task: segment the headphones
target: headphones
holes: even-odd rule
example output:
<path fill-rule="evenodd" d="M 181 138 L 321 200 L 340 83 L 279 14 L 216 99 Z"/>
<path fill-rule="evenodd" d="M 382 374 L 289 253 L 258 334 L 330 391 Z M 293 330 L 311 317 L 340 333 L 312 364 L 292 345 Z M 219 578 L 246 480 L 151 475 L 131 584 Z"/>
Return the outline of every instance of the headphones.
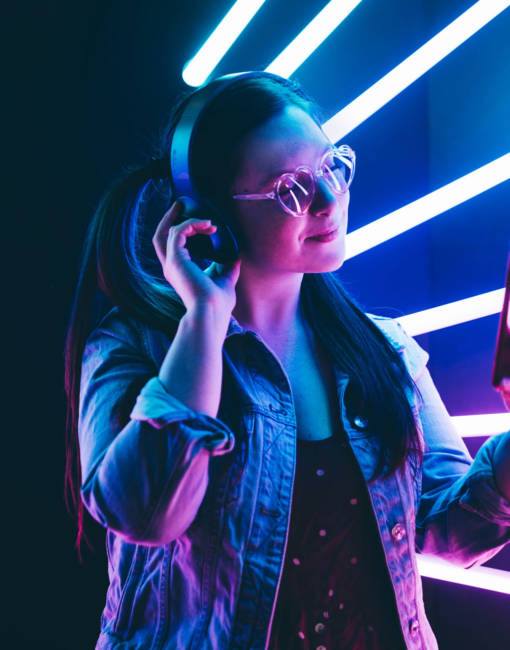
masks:
<path fill-rule="evenodd" d="M 191 256 L 228 264 L 239 258 L 239 246 L 234 235 L 221 214 L 209 201 L 201 197 L 194 184 L 191 174 L 192 165 L 191 154 L 194 137 L 197 127 L 203 114 L 216 96 L 238 79 L 254 77 L 267 77 L 282 81 L 283 79 L 277 75 L 260 71 L 253 71 L 229 74 L 216 78 L 193 92 L 174 130 L 170 147 L 170 168 L 174 191 L 174 197 L 184 203 L 186 213 L 178 219 L 178 223 L 190 217 L 210 220 L 217 228 L 213 234 L 197 234 L 187 240 L 186 246 Z M 191 203 L 180 197 L 190 197 Z"/>

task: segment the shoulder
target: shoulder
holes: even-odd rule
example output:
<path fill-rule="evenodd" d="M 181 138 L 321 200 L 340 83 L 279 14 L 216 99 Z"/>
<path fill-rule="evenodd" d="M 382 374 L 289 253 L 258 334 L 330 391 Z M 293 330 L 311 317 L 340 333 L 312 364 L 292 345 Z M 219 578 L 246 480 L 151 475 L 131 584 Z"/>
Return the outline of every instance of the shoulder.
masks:
<path fill-rule="evenodd" d="M 380 316 L 366 312 L 365 315 L 380 329 L 395 348 L 402 356 L 412 378 L 416 380 L 420 376 L 428 362 L 429 358 L 429 354 L 405 329 L 398 320 L 388 317 Z"/>
<path fill-rule="evenodd" d="M 173 288 L 168 286 L 166 295 L 154 293 L 151 301 L 138 305 L 137 309 L 128 309 L 110 305 L 108 310 L 100 318 L 94 327 L 92 334 L 95 332 L 123 337 L 130 341 L 142 339 L 154 333 L 163 333 L 167 336 L 174 336 L 180 321 L 186 310 L 182 301 Z"/>
<path fill-rule="evenodd" d="M 159 367 L 178 329 L 180 319 L 185 311 L 183 303 L 175 301 L 170 297 L 172 304 L 167 306 L 166 310 L 147 309 L 147 314 L 139 316 L 117 306 L 111 307 L 101 318 L 88 337 L 86 345 L 87 353 L 96 353 L 104 356 L 109 350 L 116 359 L 120 355 L 139 356 L 148 358 Z"/>
<path fill-rule="evenodd" d="M 405 335 L 406 335 L 402 327 L 397 320 L 390 317 L 387 317 L 365 312 L 365 315 L 381 330 L 394 346 L 396 349 L 406 347 Z"/>
<path fill-rule="evenodd" d="M 114 361 L 124 360 L 130 358 L 147 357 L 146 337 L 140 323 L 121 309 L 116 306 L 109 309 L 92 328 L 84 344 L 82 363 L 83 368 L 87 367 L 94 368 L 109 365 Z"/>
<path fill-rule="evenodd" d="M 115 306 L 103 315 L 91 333 L 90 337 L 105 335 L 125 340 L 127 342 L 134 342 L 141 337 L 142 323 L 138 320 L 128 314 L 119 307 Z"/>

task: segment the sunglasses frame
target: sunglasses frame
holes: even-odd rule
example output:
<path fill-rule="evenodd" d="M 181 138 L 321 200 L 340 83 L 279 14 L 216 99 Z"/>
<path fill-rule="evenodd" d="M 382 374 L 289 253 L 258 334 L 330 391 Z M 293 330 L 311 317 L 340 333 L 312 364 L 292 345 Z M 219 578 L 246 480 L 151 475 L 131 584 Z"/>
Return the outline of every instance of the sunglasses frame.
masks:
<path fill-rule="evenodd" d="M 337 191 L 326 177 L 325 181 L 334 193 L 339 196 L 345 193 L 350 186 L 355 173 L 356 155 L 354 151 L 349 145 L 344 144 L 339 146 L 333 146 L 327 150 L 321 158 L 319 165 L 315 171 L 306 165 L 302 165 L 298 167 L 292 172 L 286 172 L 282 174 L 274 181 L 273 190 L 267 193 L 251 194 L 233 194 L 231 198 L 238 200 L 276 200 L 285 212 L 295 217 L 301 217 L 305 215 L 314 198 L 318 179 L 324 175 L 323 169 L 324 161 L 332 152 L 337 154 L 342 158 L 347 156 L 351 163 L 351 174 L 345 190 Z M 280 198 L 278 191 L 280 185 L 287 176 L 293 177 L 301 171 L 307 172 L 313 180 L 312 190 L 309 204 L 305 210 L 300 212 L 287 207 Z"/>

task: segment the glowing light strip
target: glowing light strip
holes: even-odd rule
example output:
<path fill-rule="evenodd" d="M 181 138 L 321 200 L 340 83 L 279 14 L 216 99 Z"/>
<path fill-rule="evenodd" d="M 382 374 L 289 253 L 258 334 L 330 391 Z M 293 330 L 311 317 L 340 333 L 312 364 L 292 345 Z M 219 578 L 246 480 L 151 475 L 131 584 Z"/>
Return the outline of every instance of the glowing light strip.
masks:
<path fill-rule="evenodd" d="M 346 235 L 346 254 L 345 259 L 349 259 L 410 229 L 493 187 L 498 184 L 510 179 L 510 152 L 499 158 L 396 210 Z"/>
<path fill-rule="evenodd" d="M 510 0 L 480 0 L 471 7 L 363 93 L 333 116 L 322 125 L 326 134 L 333 142 L 337 142 L 406 88 L 510 5 Z"/>
<path fill-rule="evenodd" d="M 510 594 L 510 572 L 498 569 L 488 567 L 478 566 L 467 569 L 454 565 L 436 556 L 417 554 L 416 557 L 419 571 L 422 577 L 427 577 L 497 592 L 505 594 Z"/>
<path fill-rule="evenodd" d="M 457 430 L 462 437 L 490 436 L 505 432 L 510 430 L 510 413 L 503 413 L 456 416 L 450 416 Z"/>
<path fill-rule="evenodd" d="M 266 0 L 237 0 L 192 59 L 185 66 L 182 73 L 183 80 L 190 86 L 198 86 L 204 83 L 210 74 Z"/>
<path fill-rule="evenodd" d="M 266 71 L 288 78 L 320 45 L 362 0 L 331 0 L 282 52 L 276 58 L 266 69 Z"/>
<path fill-rule="evenodd" d="M 398 321 L 410 336 L 414 336 L 461 323 L 493 314 L 500 313 L 503 305 L 504 295 L 504 288 L 431 308 L 393 319 Z"/>

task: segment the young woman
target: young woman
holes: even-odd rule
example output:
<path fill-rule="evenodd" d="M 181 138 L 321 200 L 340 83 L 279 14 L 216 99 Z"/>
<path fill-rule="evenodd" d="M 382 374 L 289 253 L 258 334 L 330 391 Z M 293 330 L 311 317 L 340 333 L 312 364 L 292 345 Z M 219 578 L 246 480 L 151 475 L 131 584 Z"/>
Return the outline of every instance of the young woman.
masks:
<path fill-rule="evenodd" d="M 365 313 L 334 274 L 344 261 L 350 185 L 354 174 L 354 152 L 346 145 L 333 146 L 322 130 L 320 110 L 297 84 L 281 78 L 256 75 L 233 82 L 209 104 L 193 138 L 193 177 L 202 197 L 213 203 L 235 235 L 241 253 L 235 262 L 224 265 L 191 258 L 186 245 L 195 235 L 215 233 L 216 225 L 185 213 L 186 200 L 175 200 L 168 156 L 177 122 L 193 93 L 179 102 L 161 140 L 157 159 L 125 175 L 106 194 L 91 223 L 66 345 L 69 449 L 68 475 L 82 530 L 83 506 L 107 529 L 109 582 L 97 649 L 376 649 L 438 649 L 425 613 L 415 551 L 437 555 L 465 568 L 486 562 L 510 539 L 510 492 L 505 471 L 496 482 L 496 454 L 506 463 L 510 433 L 489 438 L 473 460 L 453 425 L 426 367 L 428 354 L 392 319 Z M 171 206 L 161 218 L 161 202 Z"/>

